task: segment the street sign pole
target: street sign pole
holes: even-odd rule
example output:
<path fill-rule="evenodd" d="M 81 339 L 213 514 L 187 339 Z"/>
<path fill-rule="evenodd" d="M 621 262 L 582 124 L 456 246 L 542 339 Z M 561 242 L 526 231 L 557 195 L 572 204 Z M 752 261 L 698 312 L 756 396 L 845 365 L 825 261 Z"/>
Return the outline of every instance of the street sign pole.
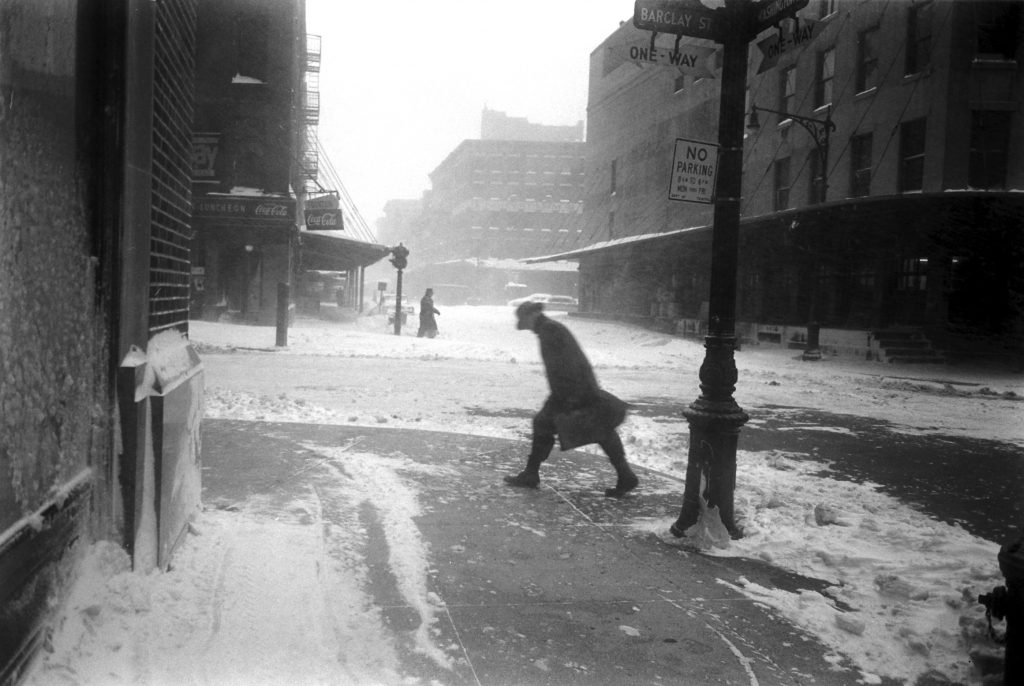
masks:
<path fill-rule="evenodd" d="M 702 499 L 708 509 L 716 508 L 723 524 L 734 539 L 742 535 L 734 520 L 734 498 L 736 475 L 736 455 L 740 429 L 750 418 L 732 398 L 738 376 L 734 356 L 736 345 L 735 324 L 737 263 L 741 189 L 744 115 L 748 45 L 748 2 L 744 0 L 726 0 L 722 19 L 726 28 L 721 35 L 723 47 L 719 126 L 719 167 L 713 223 L 708 331 L 705 340 L 705 356 L 699 372 L 701 394 L 684 412 L 690 428 L 688 462 L 682 509 L 670 532 L 680 537 L 700 519 Z"/>
<path fill-rule="evenodd" d="M 745 96 L 749 42 L 762 31 L 796 15 L 810 0 L 725 0 L 724 8 L 710 9 L 697 0 L 636 0 L 633 19 L 635 27 L 652 32 L 651 49 L 658 31 L 683 36 L 713 40 L 724 45 L 720 98 L 718 176 L 714 204 L 708 330 L 705 339 L 705 357 L 699 372 L 701 394 L 684 412 L 691 430 L 685 486 L 681 513 L 669 531 L 680 538 L 699 521 L 703 510 L 715 511 L 733 538 L 742 536 L 734 515 L 737 443 L 740 429 L 750 418 L 732 398 L 738 377 L 734 354 L 736 347 L 735 318 Z"/>

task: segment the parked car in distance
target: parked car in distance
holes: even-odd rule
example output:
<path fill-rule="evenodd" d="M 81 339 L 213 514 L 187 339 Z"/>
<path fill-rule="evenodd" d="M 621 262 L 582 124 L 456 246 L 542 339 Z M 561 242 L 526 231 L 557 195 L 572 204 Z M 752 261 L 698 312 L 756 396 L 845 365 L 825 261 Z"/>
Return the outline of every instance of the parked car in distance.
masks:
<path fill-rule="evenodd" d="M 578 300 L 572 296 L 564 295 L 555 295 L 544 293 L 535 293 L 533 294 L 513 299 L 508 301 L 508 305 L 516 307 L 526 302 L 536 302 L 544 304 L 546 309 L 555 310 L 575 311 L 578 307 Z"/>
<path fill-rule="evenodd" d="M 382 297 L 379 306 L 380 310 L 387 314 L 388 324 L 393 326 L 395 319 L 395 294 L 391 294 L 385 293 Z M 415 307 L 409 303 L 408 298 L 403 295 L 401 303 L 401 321 L 402 325 L 406 325 L 409 315 L 415 314 Z"/>

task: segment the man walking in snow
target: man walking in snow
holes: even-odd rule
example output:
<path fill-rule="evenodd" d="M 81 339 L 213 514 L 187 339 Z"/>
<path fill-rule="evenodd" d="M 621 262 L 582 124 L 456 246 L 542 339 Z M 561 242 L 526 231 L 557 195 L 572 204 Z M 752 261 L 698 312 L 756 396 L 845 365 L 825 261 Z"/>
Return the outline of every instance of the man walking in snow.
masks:
<path fill-rule="evenodd" d="M 423 297 L 421 298 L 419 316 L 420 324 L 417 336 L 422 337 L 434 338 L 438 332 L 435 316 L 441 314 L 434 306 L 432 288 L 427 288 Z"/>
<path fill-rule="evenodd" d="M 536 488 L 539 484 L 539 467 L 552 451 L 557 433 L 562 451 L 591 443 L 598 443 L 609 459 L 617 474 L 616 487 L 606 489 L 605 496 L 620 497 L 638 486 L 638 479 L 627 462 L 622 442 L 615 428 L 625 419 L 626 403 L 599 387 L 591 365 L 573 335 L 564 325 L 545 316 L 542 303 L 527 302 L 516 308 L 517 330 L 532 330 L 538 337 L 543 362 L 551 393 L 532 421 L 532 445 L 525 469 L 516 476 L 505 476 L 505 482 L 513 486 Z"/>

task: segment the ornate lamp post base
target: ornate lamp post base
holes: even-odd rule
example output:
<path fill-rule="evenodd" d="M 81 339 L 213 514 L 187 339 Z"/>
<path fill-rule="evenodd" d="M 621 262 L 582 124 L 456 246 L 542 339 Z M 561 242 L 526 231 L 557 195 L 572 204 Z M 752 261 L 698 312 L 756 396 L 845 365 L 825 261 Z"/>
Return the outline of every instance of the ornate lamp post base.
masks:
<path fill-rule="evenodd" d="M 734 521 L 734 497 L 736 478 L 736 454 L 740 429 L 749 419 L 749 415 L 741 409 L 732 397 L 737 375 L 734 358 L 735 338 L 730 336 L 708 336 L 705 341 L 706 355 L 700 371 L 702 395 L 683 412 L 690 426 L 690 437 L 685 488 L 680 516 L 669 529 L 675 537 L 685 536 L 685 531 L 699 521 L 702 499 L 708 508 L 717 508 L 722 522 L 733 538 L 739 538 L 743 534 Z"/>
<path fill-rule="evenodd" d="M 811 322 L 808 326 L 808 332 L 806 348 L 801 357 L 803 361 L 820 361 L 822 358 L 820 347 L 820 325 L 816 322 Z"/>

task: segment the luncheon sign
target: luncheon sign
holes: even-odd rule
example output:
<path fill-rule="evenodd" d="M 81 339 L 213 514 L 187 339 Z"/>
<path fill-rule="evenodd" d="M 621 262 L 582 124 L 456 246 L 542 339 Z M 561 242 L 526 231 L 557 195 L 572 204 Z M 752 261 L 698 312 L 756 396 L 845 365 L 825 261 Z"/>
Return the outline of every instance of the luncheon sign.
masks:
<path fill-rule="evenodd" d="M 718 145 L 683 139 L 676 139 L 673 160 L 669 198 L 675 200 L 712 204 L 717 173 Z"/>

